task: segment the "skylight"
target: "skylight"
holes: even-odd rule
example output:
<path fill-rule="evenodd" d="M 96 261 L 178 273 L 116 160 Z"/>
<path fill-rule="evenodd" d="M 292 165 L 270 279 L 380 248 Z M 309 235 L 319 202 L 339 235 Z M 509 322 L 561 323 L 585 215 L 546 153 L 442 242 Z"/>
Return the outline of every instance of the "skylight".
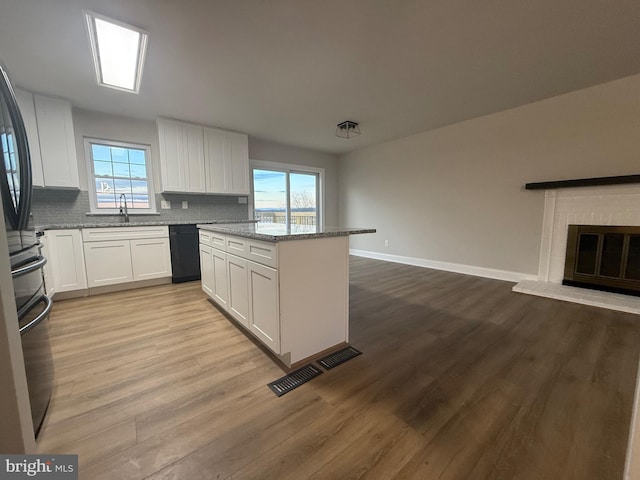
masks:
<path fill-rule="evenodd" d="M 97 15 L 89 12 L 85 12 L 93 57 L 98 84 L 104 86 L 131 92 L 138 93 L 141 79 L 148 36 L 146 32 L 126 24 Z"/>

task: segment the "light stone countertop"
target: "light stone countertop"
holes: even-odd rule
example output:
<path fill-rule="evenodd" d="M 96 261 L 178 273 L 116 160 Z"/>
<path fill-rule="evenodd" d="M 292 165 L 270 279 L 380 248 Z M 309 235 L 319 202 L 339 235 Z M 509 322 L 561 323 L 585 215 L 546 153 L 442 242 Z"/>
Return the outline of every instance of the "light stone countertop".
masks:
<path fill-rule="evenodd" d="M 232 224 L 236 223 L 247 224 L 251 224 L 257 222 L 246 219 L 244 220 L 201 220 L 197 221 L 189 220 L 165 220 L 136 222 L 134 221 L 128 223 L 122 222 L 96 223 L 86 223 L 52 224 L 36 225 L 34 228 L 41 231 L 46 230 L 74 229 L 118 227 L 134 227 L 174 225 L 185 225 L 196 224 L 200 225 L 207 224 Z"/>
<path fill-rule="evenodd" d="M 342 227 L 326 226 L 300 225 L 291 225 L 267 223 L 249 223 L 219 224 L 198 224 L 197 227 L 204 230 L 247 238 L 271 242 L 275 242 L 291 240 L 300 240 L 342 236 L 357 234 L 375 233 L 376 229 Z"/>

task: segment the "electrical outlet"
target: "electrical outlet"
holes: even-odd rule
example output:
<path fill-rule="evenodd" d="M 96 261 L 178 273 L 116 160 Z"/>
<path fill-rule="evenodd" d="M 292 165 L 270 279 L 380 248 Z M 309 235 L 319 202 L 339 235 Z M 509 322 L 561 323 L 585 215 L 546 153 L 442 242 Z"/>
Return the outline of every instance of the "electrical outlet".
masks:
<path fill-rule="evenodd" d="M 384 246 L 387 247 L 389 247 L 389 241 L 387 238 L 384 242 Z"/>
<path fill-rule="evenodd" d="M 238 197 L 238 203 L 241 204 L 247 204 L 247 197 Z"/>
<path fill-rule="evenodd" d="M 165 200 L 161 200 L 161 209 L 171 209 L 171 205 L 170 201 Z"/>
<path fill-rule="evenodd" d="M 188 209 L 188 201 L 182 201 L 182 209 Z"/>

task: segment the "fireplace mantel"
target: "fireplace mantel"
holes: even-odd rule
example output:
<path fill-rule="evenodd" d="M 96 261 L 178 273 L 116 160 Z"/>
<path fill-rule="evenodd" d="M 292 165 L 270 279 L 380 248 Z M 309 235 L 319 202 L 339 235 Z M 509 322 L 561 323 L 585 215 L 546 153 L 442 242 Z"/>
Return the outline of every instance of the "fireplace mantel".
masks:
<path fill-rule="evenodd" d="M 525 184 L 525 189 L 530 190 L 540 190 L 564 188 L 586 187 L 593 186 L 619 185 L 623 184 L 640 183 L 640 174 L 635 175 L 615 176 L 564 180 L 541 182 L 529 183 Z"/>

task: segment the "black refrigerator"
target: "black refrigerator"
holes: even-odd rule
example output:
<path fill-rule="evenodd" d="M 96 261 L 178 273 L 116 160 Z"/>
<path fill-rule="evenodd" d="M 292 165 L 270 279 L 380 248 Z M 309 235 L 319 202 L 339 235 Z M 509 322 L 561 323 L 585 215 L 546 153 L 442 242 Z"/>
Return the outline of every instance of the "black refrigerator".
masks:
<path fill-rule="evenodd" d="M 46 414 L 53 386 L 53 362 L 50 344 L 48 318 L 53 303 L 45 292 L 42 268 L 47 261 L 41 254 L 41 248 L 30 221 L 30 211 L 32 191 L 31 162 L 25 128 L 7 72 L 0 61 L 0 145 L 2 149 L 2 171 L 0 175 L 0 190 L 5 220 L 12 279 L 24 357 L 25 368 L 35 435 L 37 436 Z"/>

